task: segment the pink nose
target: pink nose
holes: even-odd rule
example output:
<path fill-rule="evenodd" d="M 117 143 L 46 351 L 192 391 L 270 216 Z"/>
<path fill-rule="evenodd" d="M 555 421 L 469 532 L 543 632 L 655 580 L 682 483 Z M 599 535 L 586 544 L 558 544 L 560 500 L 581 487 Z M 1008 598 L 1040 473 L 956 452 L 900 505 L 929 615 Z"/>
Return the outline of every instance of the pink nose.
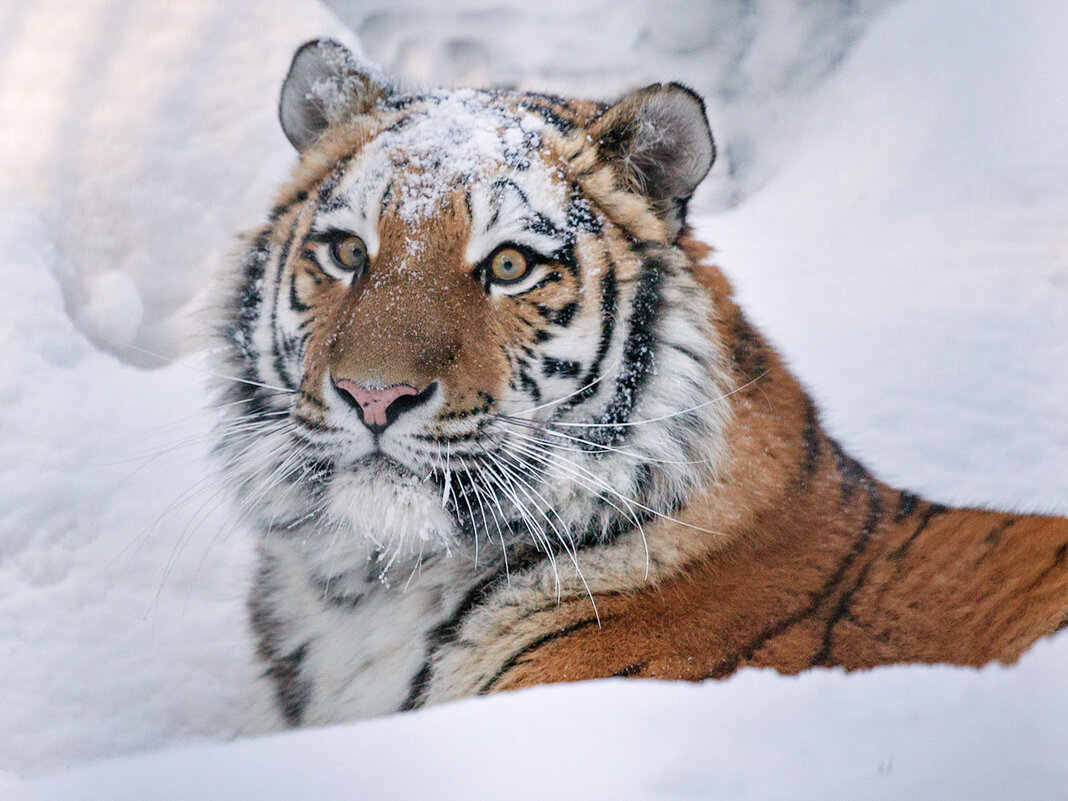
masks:
<path fill-rule="evenodd" d="M 358 407 L 365 425 L 376 430 L 384 429 L 394 420 L 400 411 L 399 407 L 409 408 L 411 404 L 402 403 L 394 406 L 394 402 L 403 397 L 419 395 L 419 391 L 410 385 L 399 384 L 381 389 L 374 389 L 362 387 L 349 380 L 342 379 L 334 382 L 335 387 Z M 393 414 L 388 413 L 393 406 Z"/>

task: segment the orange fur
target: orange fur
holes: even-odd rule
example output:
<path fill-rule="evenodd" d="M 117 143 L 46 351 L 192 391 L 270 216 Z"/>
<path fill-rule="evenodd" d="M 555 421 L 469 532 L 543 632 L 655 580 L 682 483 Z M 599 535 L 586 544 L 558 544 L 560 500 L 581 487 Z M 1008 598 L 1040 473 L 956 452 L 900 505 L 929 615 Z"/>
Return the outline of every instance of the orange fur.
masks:
<path fill-rule="evenodd" d="M 741 666 L 767 666 L 790 674 L 814 666 L 840 665 L 850 670 L 897 662 L 946 662 L 965 665 L 1015 661 L 1035 640 L 1068 625 L 1068 519 L 941 507 L 884 485 L 844 454 L 819 426 L 807 394 L 733 302 L 729 283 L 718 269 L 697 263 L 710 249 L 687 236 L 682 243 L 713 303 L 715 319 L 741 390 L 732 399 L 735 415 L 729 438 L 730 458 L 725 480 L 712 484 L 679 515 L 689 524 L 714 528 L 721 534 L 704 534 L 707 552 L 672 578 L 634 592 L 598 593 L 599 626 L 586 597 L 565 604 L 485 691 L 511 689 L 542 683 L 619 676 L 697 680 L 728 675 Z M 694 536 L 693 530 L 668 521 L 658 524 L 658 536 Z"/>

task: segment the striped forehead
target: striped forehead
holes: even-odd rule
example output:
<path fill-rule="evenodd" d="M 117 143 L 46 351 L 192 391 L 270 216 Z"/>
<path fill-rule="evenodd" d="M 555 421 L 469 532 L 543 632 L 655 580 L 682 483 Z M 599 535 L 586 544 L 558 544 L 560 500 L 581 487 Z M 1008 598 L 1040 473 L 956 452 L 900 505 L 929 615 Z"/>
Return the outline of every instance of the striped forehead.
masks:
<path fill-rule="evenodd" d="M 387 214 L 415 231 L 439 229 L 427 223 L 460 200 L 467 205 L 471 218 L 470 237 L 464 252 L 469 263 L 477 263 L 502 241 L 516 242 L 549 254 L 565 245 L 568 198 L 567 184 L 542 143 L 543 120 L 529 112 L 519 112 L 491 103 L 492 95 L 471 90 L 435 93 L 361 148 L 324 183 L 313 223 L 314 231 L 345 230 L 363 237 L 373 258 L 378 253 L 380 224 Z"/>

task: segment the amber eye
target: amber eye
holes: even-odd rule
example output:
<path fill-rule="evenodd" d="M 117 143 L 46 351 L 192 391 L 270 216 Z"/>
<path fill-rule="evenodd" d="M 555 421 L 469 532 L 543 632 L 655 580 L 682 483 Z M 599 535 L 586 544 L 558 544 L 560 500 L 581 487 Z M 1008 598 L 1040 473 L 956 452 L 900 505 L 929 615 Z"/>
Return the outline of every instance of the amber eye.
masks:
<path fill-rule="evenodd" d="M 502 283 L 509 283 L 514 282 L 523 277 L 528 272 L 528 263 L 526 257 L 520 252 L 513 248 L 503 248 L 494 255 L 490 264 L 490 280 Z"/>
<path fill-rule="evenodd" d="M 368 254 L 366 245 L 360 237 L 353 235 L 344 235 L 330 242 L 329 251 L 332 259 L 338 267 L 344 270 L 353 272 L 360 271 L 366 266 L 368 259 Z"/>

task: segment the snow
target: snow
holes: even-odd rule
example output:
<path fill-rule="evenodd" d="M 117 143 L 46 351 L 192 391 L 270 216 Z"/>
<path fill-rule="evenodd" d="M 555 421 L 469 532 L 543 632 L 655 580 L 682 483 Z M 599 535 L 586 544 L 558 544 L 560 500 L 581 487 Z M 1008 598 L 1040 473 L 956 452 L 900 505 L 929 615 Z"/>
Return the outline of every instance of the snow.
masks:
<path fill-rule="evenodd" d="M 86 766 L 34 783 L 24 797 L 38 801 L 106 798 L 110 801 L 147 801 L 177 798 L 206 800 L 324 798 L 420 799 L 424 798 L 547 799 L 793 799 L 802 798 L 927 799 L 971 801 L 1013 798 L 1053 798 L 1068 785 L 1068 762 L 1062 757 L 1068 728 L 1068 697 L 1049 693 L 1068 667 L 1068 640 L 1042 643 L 1014 669 L 890 668 L 846 678 L 838 671 L 814 671 L 788 680 L 764 671 L 744 670 L 728 682 L 705 685 L 620 680 L 542 688 L 441 707 L 364 724 L 304 731 L 257 740 L 198 746 Z"/>
<path fill-rule="evenodd" d="M 214 477 L 201 357 L 156 371 L 136 370 L 107 351 L 119 350 L 126 362 L 158 366 L 162 361 L 123 344 L 171 355 L 187 349 L 185 312 L 232 245 L 235 231 L 259 221 L 293 158 L 276 118 L 278 85 L 298 44 L 325 31 L 346 36 L 330 13 L 312 1 L 139 3 L 121 10 L 109 3 L 53 1 L 0 7 L 0 308 L 3 366 L 0 389 L 0 769 L 37 772 L 88 759 L 232 731 L 248 645 L 243 624 L 251 545 Z"/>
<path fill-rule="evenodd" d="M 144 319 L 144 306 L 142 297 L 136 284 L 129 274 L 118 270 L 108 270 L 90 279 L 88 287 L 88 299 L 79 316 L 82 329 L 92 338 L 121 345 L 131 345 Z"/>
<path fill-rule="evenodd" d="M 813 390 L 834 432 L 880 476 L 948 502 L 1068 513 L 1068 416 L 1061 411 L 1068 393 L 1068 252 L 1064 248 L 1068 203 L 1068 75 L 1060 45 L 1068 28 L 1068 5 L 1042 2 L 1010 11 L 988 3 L 969 8 L 953 2 L 905 3 L 887 15 L 824 87 L 792 159 L 768 186 L 735 209 L 711 219 L 708 232 L 749 313 L 766 328 Z"/>
<path fill-rule="evenodd" d="M 847 52 L 851 44 L 889 0 L 752 0 L 742 3 L 735 0 L 551 0 L 534 4 L 462 0 L 444 5 L 436 0 L 410 0 L 398 5 L 372 5 L 362 0 L 330 0 L 330 5 L 357 31 L 370 57 L 410 83 L 478 86 L 492 84 L 608 99 L 643 85 L 666 80 L 682 81 L 704 95 L 720 146 L 717 180 L 706 184 L 695 199 L 697 208 L 714 208 L 735 203 L 764 182 L 793 150 L 795 129 L 810 93 Z"/>
<path fill-rule="evenodd" d="M 90 346 L 64 314 L 62 295 L 55 276 L 60 260 L 49 245 L 49 229 L 41 221 L 4 208 L 0 226 L 5 313 L 0 319 L 5 365 L 0 384 L 4 416 L 0 453 L 0 670 L 3 767 L 42 768 L 218 732 L 230 725 L 236 710 L 231 686 L 240 679 L 243 645 L 241 594 L 249 547 L 243 536 L 229 536 L 228 514 L 207 476 L 208 428 L 199 374 L 176 365 L 154 373 L 135 370 Z"/>
<path fill-rule="evenodd" d="M 489 170 L 519 156 L 528 147 L 538 147 L 540 143 L 536 125 L 526 122 L 532 115 L 517 116 L 503 109 L 487 107 L 484 99 L 476 90 L 462 89 L 457 91 L 433 91 L 428 94 L 425 112 L 410 117 L 406 124 L 382 134 L 364 151 L 359 178 L 353 190 L 357 195 L 369 194 L 375 186 L 381 193 L 384 176 L 411 170 L 400 188 L 397 214 L 409 223 L 424 220 L 434 213 L 456 183 L 490 174 Z"/>
<path fill-rule="evenodd" d="M 901 666 L 850 675 L 821 670 L 790 678 L 752 669 L 706 686 L 619 681 L 541 688 L 350 725 L 246 741 L 231 741 L 248 644 L 242 607 L 251 568 L 251 536 L 217 487 L 203 381 L 206 360 L 187 339 L 191 315 L 237 230 L 259 221 L 295 156 L 275 120 L 278 87 L 296 45 L 317 34 L 355 42 L 331 13 L 311 0 L 113 4 L 102 0 L 51 0 L 0 7 L 0 410 L 0 799 L 561 797 L 608 798 L 1057 798 L 1068 788 L 1068 633 L 1040 643 L 1014 667 Z M 557 19 L 460 3 L 451 11 L 373 10 L 338 0 L 373 54 L 415 78 L 484 72 L 487 79 L 611 96 L 629 82 L 702 75 L 724 159 L 714 170 L 695 219 L 747 306 L 818 397 L 831 430 L 883 477 L 943 500 L 1068 513 L 1068 262 L 1063 225 L 1068 214 L 1068 8 L 1056 0 L 1009 4 L 938 0 L 854 4 L 855 11 L 835 17 L 835 3 L 755 3 L 745 18 L 716 18 L 728 4 L 673 3 L 669 13 L 629 0 L 603 22 L 594 2 L 558 4 Z M 179 358 L 166 366 L 137 348 Z"/>
<path fill-rule="evenodd" d="M 90 336 L 106 336 L 93 312 L 82 313 L 93 301 L 93 280 L 115 269 L 127 275 L 140 294 L 145 316 L 132 341 L 136 346 L 169 356 L 175 356 L 195 325 L 189 320 L 196 292 L 232 247 L 234 232 L 259 223 L 270 199 L 292 166 L 292 152 L 277 122 L 278 89 L 297 45 L 326 31 L 353 47 L 359 47 L 329 11 L 313 0 L 241 0 L 117 3 L 112 0 L 29 0 L 0 4 L 0 197 L 18 197 L 20 206 L 32 203 L 65 261 L 61 281 L 65 309 Z M 156 366 L 157 361 L 98 338 L 95 342 L 142 366 Z"/>

